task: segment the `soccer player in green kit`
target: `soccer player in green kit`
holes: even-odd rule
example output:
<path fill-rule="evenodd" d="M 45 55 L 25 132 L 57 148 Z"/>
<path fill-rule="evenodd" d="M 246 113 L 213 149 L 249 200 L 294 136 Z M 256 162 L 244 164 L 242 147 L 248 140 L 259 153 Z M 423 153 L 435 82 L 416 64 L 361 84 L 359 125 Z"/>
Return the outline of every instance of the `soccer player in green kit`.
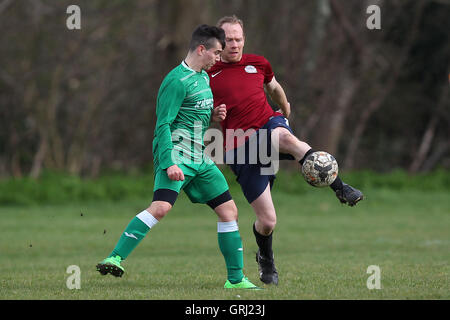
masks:
<path fill-rule="evenodd" d="M 213 97 L 209 84 L 209 78 L 206 71 L 220 59 L 220 54 L 225 46 L 225 35 L 223 29 L 203 24 L 194 30 L 189 47 L 189 51 L 184 61 L 170 72 L 163 81 L 158 92 L 156 112 L 157 119 L 153 143 L 154 165 L 154 187 L 153 200 L 150 207 L 135 216 L 127 226 L 110 255 L 95 266 L 102 275 L 110 274 L 120 278 L 125 271 L 121 264 L 145 236 L 149 230 L 167 214 L 174 204 L 179 193 L 183 189 L 193 203 L 204 203 L 210 206 L 218 216 L 217 230 L 219 248 L 224 257 L 227 271 L 227 279 L 223 288 L 260 289 L 248 280 L 243 273 L 243 248 L 237 222 L 238 212 L 229 192 L 227 182 L 218 168 L 204 153 L 203 135 L 209 126 L 211 116 L 215 122 L 226 118 L 226 105 L 221 105 L 213 109 Z"/>

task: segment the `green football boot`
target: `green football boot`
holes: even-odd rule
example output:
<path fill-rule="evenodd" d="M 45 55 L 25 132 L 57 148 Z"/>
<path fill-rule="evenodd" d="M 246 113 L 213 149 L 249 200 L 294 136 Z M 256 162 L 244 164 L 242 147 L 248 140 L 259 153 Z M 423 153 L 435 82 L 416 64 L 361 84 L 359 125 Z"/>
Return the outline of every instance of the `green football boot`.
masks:
<path fill-rule="evenodd" d="M 262 288 L 258 287 L 249 281 L 247 277 L 243 277 L 241 281 L 241 282 L 233 284 L 228 280 L 226 282 L 224 286 L 224 288 L 229 289 L 247 289 L 258 290 L 262 290 Z"/>
<path fill-rule="evenodd" d="M 109 273 L 116 277 L 122 277 L 123 274 L 125 270 L 124 269 L 120 264 L 122 260 L 120 256 L 115 256 L 113 257 L 109 257 L 105 259 L 96 265 L 96 270 L 100 272 L 100 274 L 105 275 Z"/>

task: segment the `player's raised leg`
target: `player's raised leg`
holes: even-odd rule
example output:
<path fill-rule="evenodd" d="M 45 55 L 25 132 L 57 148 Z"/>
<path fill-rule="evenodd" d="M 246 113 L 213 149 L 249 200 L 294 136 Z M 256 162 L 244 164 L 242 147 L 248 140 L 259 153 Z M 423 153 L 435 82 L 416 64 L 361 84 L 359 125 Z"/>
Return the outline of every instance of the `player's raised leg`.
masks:
<path fill-rule="evenodd" d="M 273 130 L 271 137 L 273 145 L 279 145 L 279 152 L 291 154 L 301 165 L 309 155 L 315 151 L 305 142 L 301 141 L 290 132 L 290 131 L 283 127 L 278 127 Z M 352 206 L 356 205 L 356 203 L 363 199 L 363 195 L 361 191 L 345 183 L 344 184 L 338 175 L 334 181 L 330 186 L 335 193 L 340 202 Z M 273 143 L 274 139 L 278 139 L 276 143 Z"/>
<path fill-rule="evenodd" d="M 295 159 L 296 161 L 300 161 L 311 148 L 306 142 L 301 141 L 286 128 L 284 127 L 277 127 L 272 130 L 271 135 L 272 144 L 276 149 L 278 145 L 278 151 L 281 153 L 291 154 Z"/>

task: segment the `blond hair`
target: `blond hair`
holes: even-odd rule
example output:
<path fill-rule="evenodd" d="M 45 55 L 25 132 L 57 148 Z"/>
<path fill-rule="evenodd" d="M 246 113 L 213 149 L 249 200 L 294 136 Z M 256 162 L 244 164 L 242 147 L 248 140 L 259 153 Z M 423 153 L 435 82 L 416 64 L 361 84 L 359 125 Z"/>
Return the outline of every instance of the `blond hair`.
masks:
<path fill-rule="evenodd" d="M 236 16 L 237 15 L 233 15 L 231 16 L 225 16 L 219 19 L 216 25 L 216 26 L 220 28 L 226 23 L 235 24 L 239 24 L 244 32 L 244 26 L 243 21 Z"/>

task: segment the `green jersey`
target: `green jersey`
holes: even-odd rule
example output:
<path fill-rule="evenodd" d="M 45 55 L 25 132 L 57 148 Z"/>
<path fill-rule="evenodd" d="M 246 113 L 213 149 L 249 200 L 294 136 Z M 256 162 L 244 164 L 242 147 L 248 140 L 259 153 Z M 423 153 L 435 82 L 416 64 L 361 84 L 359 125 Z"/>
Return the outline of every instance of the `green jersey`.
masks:
<path fill-rule="evenodd" d="M 189 165 L 201 164 L 203 161 L 203 152 L 205 148 L 203 140 L 204 133 L 210 124 L 210 118 L 213 107 L 213 97 L 209 82 L 208 74 L 204 70 L 197 72 L 187 66 L 184 61 L 182 63 L 169 72 L 162 82 L 158 93 L 156 111 L 157 120 L 154 135 L 153 145 L 154 165 L 162 169 L 166 169 L 172 165 L 181 163 Z"/>

